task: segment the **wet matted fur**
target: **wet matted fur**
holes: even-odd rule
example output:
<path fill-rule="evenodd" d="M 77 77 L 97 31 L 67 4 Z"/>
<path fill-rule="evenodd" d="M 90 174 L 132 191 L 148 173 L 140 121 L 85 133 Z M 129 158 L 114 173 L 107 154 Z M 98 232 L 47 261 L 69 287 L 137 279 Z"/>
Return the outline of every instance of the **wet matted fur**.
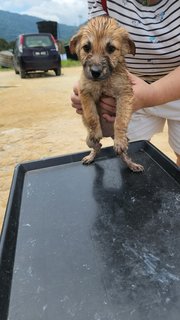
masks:
<path fill-rule="evenodd" d="M 104 16 L 92 18 L 86 25 L 82 27 L 76 35 L 71 38 L 70 45 L 70 49 L 72 53 L 76 53 L 83 67 L 83 71 L 81 75 L 79 86 L 79 93 L 83 111 L 83 121 L 87 129 L 88 133 L 86 141 L 88 146 L 92 149 L 90 154 L 81 160 L 84 164 L 88 164 L 92 162 L 97 154 L 101 149 L 101 145 L 100 141 L 103 136 L 102 123 L 99 116 L 101 111 L 99 107 L 99 101 L 102 96 L 109 96 L 114 97 L 116 104 L 116 115 L 114 125 L 114 149 L 117 154 L 121 156 L 131 170 L 136 172 L 144 170 L 142 166 L 133 162 L 127 155 L 128 144 L 127 133 L 127 128 L 132 114 L 133 94 L 132 86 L 128 76 L 125 61 L 125 55 L 129 53 L 135 55 L 135 47 L 134 42 L 130 39 L 127 31 L 119 25 L 115 19 Z"/>

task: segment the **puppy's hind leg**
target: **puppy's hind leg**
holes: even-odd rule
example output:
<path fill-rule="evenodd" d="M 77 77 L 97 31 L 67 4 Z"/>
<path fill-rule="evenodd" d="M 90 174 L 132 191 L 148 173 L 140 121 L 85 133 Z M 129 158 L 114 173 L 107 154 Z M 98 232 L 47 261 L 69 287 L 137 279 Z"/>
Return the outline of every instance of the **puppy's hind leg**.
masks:
<path fill-rule="evenodd" d="M 140 172 L 144 171 L 144 167 L 143 166 L 132 161 L 132 159 L 128 156 L 126 152 L 123 152 L 121 155 L 122 160 L 125 162 L 130 169 L 131 170 L 134 172 Z"/>
<path fill-rule="evenodd" d="M 132 111 L 132 97 L 128 95 L 125 95 L 120 98 L 122 99 L 117 99 L 117 110 L 116 117 L 114 125 L 114 136 L 115 134 L 114 141 L 114 147 L 115 151 L 122 159 L 133 172 L 140 172 L 144 170 L 143 166 L 139 164 L 133 162 L 129 156 L 127 155 L 128 145 L 128 141 L 126 133 L 127 133 L 127 128 L 131 117 Z"/>

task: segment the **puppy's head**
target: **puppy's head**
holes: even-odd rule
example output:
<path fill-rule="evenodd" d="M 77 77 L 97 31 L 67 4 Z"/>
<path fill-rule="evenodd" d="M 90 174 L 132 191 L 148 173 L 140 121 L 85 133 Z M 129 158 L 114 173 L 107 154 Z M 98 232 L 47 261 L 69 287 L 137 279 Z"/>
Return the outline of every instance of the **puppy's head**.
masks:
<path fill-rule="evenodd" d="M 108 78 L 113 72 L 116 68 L 119 63 L 124 63 L 124 58 L 126 54 L 130 53 L 135 55 L 135 47 L 134 42 L 130 39 L 127 31 L 118 25 L 117 21 L 111 18 L 105 16 L 101 16 L 92 19 L 86 24 L 88 25 L 83 26 L 75 36 L 73 36 L 70 42 L 70 49 L 72 53 L 76 53 L 83 66 L 84 71 L 85 75 L 88 79 L 95 80 L 103 80 Z"/>

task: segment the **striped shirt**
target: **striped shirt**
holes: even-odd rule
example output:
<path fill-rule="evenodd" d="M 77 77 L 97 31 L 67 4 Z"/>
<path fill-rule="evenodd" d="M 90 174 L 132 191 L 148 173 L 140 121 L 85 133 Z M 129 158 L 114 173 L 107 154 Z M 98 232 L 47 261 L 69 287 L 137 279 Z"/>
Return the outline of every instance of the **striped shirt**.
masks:
<path fill-rule="evenodd" d="M 107 0 L 107 7 L 108 15 L 114 18 L 129 32 L 131 39 L 135 42 L 136 48 L 136 56 L 126 55 L 126 63 L 129 71 L 140 76 L 145 80 L 150 82 L 156 80 L 162 76 L 167 74 L 180 65 L 180 0 L 162 0 L 155 5 L 151 6 L 145 6 L 134 0 Z M 100 0 L 88 1 L 89 13 L 89 18 L 101 15 L 106 14 L 102 7 Z"/>

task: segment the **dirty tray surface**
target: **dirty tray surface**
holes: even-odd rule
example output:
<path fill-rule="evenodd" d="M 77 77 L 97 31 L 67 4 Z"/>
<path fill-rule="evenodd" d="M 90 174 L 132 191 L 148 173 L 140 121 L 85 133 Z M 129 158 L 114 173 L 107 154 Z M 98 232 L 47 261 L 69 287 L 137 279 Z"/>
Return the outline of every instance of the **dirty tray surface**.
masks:
<path fill-rule="evenodd" d="M 53 320 L 131 320 L 179 320 L 180 312 L 180 202 L 179 170 L 150 144 L 145 142 L 130 144 L 130 152 L 135 160 L 144 165 L 145 171 L 139 174 L 130 172 L 122 162 L 114 154 L 111 148 L 105 148 L 95 163 L 89 166 L 83 166 L 79 161 L 84 154 L 79 154 L 20 165 L 15 173 L 1 239 L 0 282 L 0 306 L 1 320 Z"/>

